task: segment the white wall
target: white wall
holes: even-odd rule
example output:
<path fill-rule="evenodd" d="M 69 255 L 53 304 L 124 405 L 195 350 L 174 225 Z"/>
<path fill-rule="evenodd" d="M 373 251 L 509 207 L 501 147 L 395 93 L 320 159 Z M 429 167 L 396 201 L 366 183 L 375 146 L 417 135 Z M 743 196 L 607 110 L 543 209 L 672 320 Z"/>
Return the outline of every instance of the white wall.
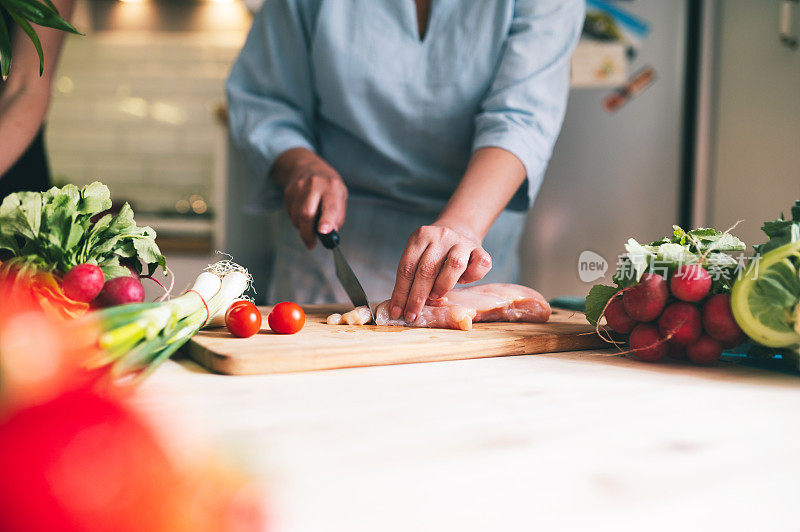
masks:
<path fill-rule="evenodd" d="M 176 202 L 194 195 L 201 196 L 211 211 L 214 205 L 214 170 L 218 136 L 218 126 L 214 114 L 216 107 L 224 103 L 224 81 L 244 39 L 244 33 L 138 32 L 104 32 L 68 37 L 54 85 L 54 96 L 48 119 L 47 140 L 54 178 L 59 182 L 85 183 L 100 179 L 110 186 L 115 200 L 130 201 L 137 212 L 176 212 Z"/>

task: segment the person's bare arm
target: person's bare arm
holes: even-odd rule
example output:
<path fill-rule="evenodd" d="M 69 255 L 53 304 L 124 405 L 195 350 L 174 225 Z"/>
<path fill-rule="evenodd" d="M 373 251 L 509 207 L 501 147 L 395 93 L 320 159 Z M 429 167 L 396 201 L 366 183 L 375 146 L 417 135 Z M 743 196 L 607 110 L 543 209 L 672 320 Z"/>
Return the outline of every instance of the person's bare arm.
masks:
<path fill-rule="evenodd" d="M 302 240 L 309 249 L 314 247 L 316 240 L 316 230 L 324 234 L 339 229 L 345 220 L 348 191 L 340 175 L 325 161 L 311 150 L 304 148 L 293 148 L 282 153 L 276 161 L 271 172 L 271 178 L 284 188 L 284 205 L 294 226 L 299 229 Z M 318 211 L 320 215 L 318 225 L 314 226 Z"/>
<path fill-rule="evenodd" d="M 12 25 L 13 60 L 7 81 L 0 83 L 0 142 L 4 148 L 0 152 L 0 178 L 11 168 L 28 147 L 41 126 L 49 106 L 52 80 L 65 35 L 63 31 L 37 26 L 33 26 L 40 39 L 44 56 L 44 71 L 40 78 L 38 55 L 31 41 L 18 26 Z M 69 19 L 75 0 L 53 0 L 63 18 Z"/>
<path fill-rule="evenodd" d="M 473 154 L 462 180 L 448 203 L 432 225 L 419 228 L 410 237 L 398 266 L 396 281 L 391 300 L 390 312 L 395 319 L 403 316 L 407 322 L 413 322 L 427 300 L 442 297 L 457 283 L 468 283 L 482 279 L 491 268 L 491 257 L 482 247 L 482 242 L 494 222 L 525 179 L 525 170 L 521 161 L 508 150 L 488 146 L 478 150 Z"/>

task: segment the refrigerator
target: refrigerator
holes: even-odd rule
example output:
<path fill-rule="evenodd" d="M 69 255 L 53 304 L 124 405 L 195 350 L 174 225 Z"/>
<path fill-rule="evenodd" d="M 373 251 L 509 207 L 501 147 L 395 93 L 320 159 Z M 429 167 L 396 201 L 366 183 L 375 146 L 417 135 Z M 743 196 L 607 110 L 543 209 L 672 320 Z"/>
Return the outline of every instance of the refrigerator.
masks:
<path fill-rule="evenodd" d="M 700 109 L 710 125 L 700 145 L 707 164 L 699 170 L 696 184 L 697 222 L 726 228 L 741 220 L 734 232 L 751 246 L 763 242 L 766 236 L 759 230 L 764 221 L 777 218 L 782 211 L 787 214 L 794 201 L 800 198 L 800 49 L 797 44 L 800 25 L 800 3 L 796 0 L 718 0 L 707 5 L 709 23 L 706 31 L 714 45 L 704 67 L 710 82 L 705 89 L 709 106 Z"/>
<path fill-rule="evenodd" d="M 671 232 L 671 226 L 679 221 L 682 190 L 682 172 L 688 2 L 681 0 L 638 0 L 613 3 L 650 22 L 651 32 L 630 64 L 631 74 L 644 66 L 652 66 L 658 75 L 655 83 L 614 113 L 605 112 L 602 103 L 610 88 L 575 88 L 571 90 L 565 120 L 541 188 L 528 219 L 521 249 L 523 283 L 534 287 L 548 297 L 567 295 L 584 296 L 594 282 L 609 282 L 624 244 L 630 238 L 649 242 Z M 594 252 L 607 262 L 605 277 L 580 279 L 578 261 L 584 251 Z"/>
<path fill-rule="evenodd" d="M 637 0 L 613 2 L 651 22 L 652 32 L 631 66 L 631 71 L 650 64 L 658 72 L 658 82 L 614 114 L 605 113 L 600 103 L 608 89 L 572 89 L 565 121 L 542 188 L 528 219 L 527 232 L 522 245 L 523 281 L 549 296 L 585 294 L 594 282 L 610 282 L 619 255 L 629 237 L 645 243 L 670 233 L 672 224 L 727 229 L 739 222 L 732 232 L 751 247 L 766 240 L 759 227 L 786 212 L 800 195 L 800 3 L 795 0 L 694 0 L 681 1 Z M 580 279 L 578 262 L 582 252 L 589 250 L 605 258 L 608 266 L 604 276 L 590 282 Z"/>

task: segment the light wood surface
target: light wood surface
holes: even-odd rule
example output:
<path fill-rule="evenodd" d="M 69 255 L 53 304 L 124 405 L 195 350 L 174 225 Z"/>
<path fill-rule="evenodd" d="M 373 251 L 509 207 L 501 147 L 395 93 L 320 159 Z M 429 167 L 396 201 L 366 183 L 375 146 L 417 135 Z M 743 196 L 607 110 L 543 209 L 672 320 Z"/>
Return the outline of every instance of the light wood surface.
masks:
<path fill-rule="evenodd" d="M 171 436 L 209 444 L 263 483 L 271 517 L 270 532 L 458 532 L 532 531 L 798 531 L 797 502 L 800 498 L 800 377 L 724 363 L 709 369 L 675 361 L 653 364 L 591 351 L 334 370 L 330 371 L 233 377 L 211 374 L 189 360 L 169 361 L 144 382 L 136 401 L 143 411 L 162 422 Z M 181 445 L 181 453 L 199 456 L 191 445 Z"/>
<path fill-rule="evenodd" d="M 513 323 L 477 323 L 471 331 L 367 325 L 363 326 L 329 325 L 324 322 L 328 314 L 349 310 L 347 306 L 338 305 L 306 306 L 306 324 L 302 331 L 293 335 L 278 335 L 268 329 L 266 317 L 269 313 L 270 307 L 261 307 L 264 320 L 260 333 L 248 339 L 234 338 L 225 328 L 202 331 L 189 344 L 187 350 L 191 357 L 206 368 L 218 373 L 236 375 L 279 373 L 383 365 L 558 352 L 598 348 L 606 346 L 581 314 L 556 309 L 547 324 Z"/>

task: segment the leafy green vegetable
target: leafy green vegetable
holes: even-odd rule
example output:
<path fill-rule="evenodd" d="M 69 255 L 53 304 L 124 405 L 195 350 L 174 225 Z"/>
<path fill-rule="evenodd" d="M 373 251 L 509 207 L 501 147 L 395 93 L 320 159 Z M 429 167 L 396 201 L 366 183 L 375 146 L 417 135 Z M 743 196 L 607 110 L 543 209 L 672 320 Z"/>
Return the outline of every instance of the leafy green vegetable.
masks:
<path fill-rule="evenodd" d="M 596 325 L 606 305 L 613 295 L 617 293 L 620 289 L 616 287 L 598 284 L 593 286 L 586 298 L 585 308 L 585 312 L 587 319 L 592 325 Z"/>
<path fill-rule="evenodd" d="M 134 267 L 141 268 L 141 261 L 146 264 L 150 273 L 160 266 L 164 269 L 166 262 L 155 241 L 156 233 L 151 227 L 137 227 L 130 204 L 125 203 L 118 213 L 104 215 L 95 221 L 92 220 L 112 206 L 109 189 L 101 183 L 95 182 L 80 189 L 72 184 L 60 188 L 52 188 L 44 193 L 22 192 L 7 196 L 0 205 L 0 250 L 7 250 L 14 257 L 8 263 L 65 273 L 77 264 L 88 263 L 100 266 L 107 279 L 127 275 L 131 272 L 119 261 L 129 259 Z"/>
<path fill-rule="evenodd" d="M 608 300 L 617 292 L 635 284 L 646 272 L 657 273 L 668 279 L 679 266 L 700 263 L 710 272 L 712 280 L 711 293 L 728 293 L 736 272 L 744 266 L 727 252 L 745 251 L 746 247 L 742 241 L 729 233 L 724 233 L 711 228 L 702 228 L 686 231 L 678 226 L 673 226 L 672 234 L 646 245 L 641 244 L 631 237 L 625 245 L 626 253 L 622 256 L 613 278 L 615 286 L 599 285 L 593 286 L 586 298 L 586 317 L 591 324 L 596 325 Z"/>
<path fill-rule="evenodd" d="M 770 251 L 789 243 L 800 240 L 800 201 L 796 201 L 794 206 L 791 209 L 791 220 L 785 220 L 783 213 L 779 219 L 772 221 L 768 221 L 763 224 L 762 230 L 769 238 L 768 242 L 753 247 L 758 255 L 764 255 Z"/>
<path fill-rule="evenodd" d="M 780 356 L 800 367 L 800 297 L 800 200 L 791 208 L 791 219 L 786 219 L 783 214 L 779 219 L 765 222 L 761 229 L 769 238 L 767 242 L 754 246 L 757 255 L 743 276 L 735 282 L 732 293 L 732 311 L 737 322 L 749 338 L 765 347 L 755 350 L 747 355 L 762 357 Z"/>
<path fill-rule="evenodd" d="M 621 288 L 635 284 L 645 272 L 657 273 L 665 277 L 671 275 L 678 266 L 702 262 L 712 275 L 712 293 L 721 293 L 729 291 L 735 271 L 743 265 L 726 253 L 743 251 L 747 248 L 744 243 L 733 235 L 708 228 L 699 228 L 687 232 L 678 226 L 673 226 L 673 234 L 646 245 L 640 244 L 631 238 L 625 246 L 627 252 L 614 277 L 615 283 Z"/>

